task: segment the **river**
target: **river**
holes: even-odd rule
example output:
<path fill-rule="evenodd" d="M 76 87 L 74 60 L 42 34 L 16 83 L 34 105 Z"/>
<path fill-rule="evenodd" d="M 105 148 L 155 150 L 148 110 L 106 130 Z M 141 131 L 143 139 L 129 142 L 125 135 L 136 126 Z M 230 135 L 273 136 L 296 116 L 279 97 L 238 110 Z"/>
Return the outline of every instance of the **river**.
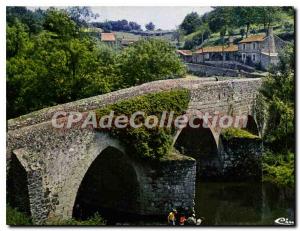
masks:
<path fill-rule="evenodd" d="M 204 221 L 201 225 L 207 226 L 232 225 L 276 225 L 275 220 L 279 218 L 288 218 L 289 221 L 294 221 L 295 209 L 294 191 L 292 190 L 281 189 L 269 183 L 249 182 L 240 183 L 238 182 L 197 182 L 196 185 L 195 208 L 196 216 L 197 218 L 204 217 Z M 125 214 L 118 214 L 114 213 L 105 214 L 109 216 L 104 216 L 107 220 L 109 225 L 136 225 L 140 226 L 147 225 L 166 225 L 166 217 L 144 217 Z"/>
<path fill-rule="evenodd" d="M 196 186 L 195 209 L 197 217 L 203 217 L 206 219 L 202 224 L 211 226 L 218 225 L 275 225 L 274 221 L 279 218 L 288 218 L 289 221 L 293 221 L 295 213 L 295 203 L 293 190 L 280 189 L 274 185 L 267 183 L 255 183 L 251 182 L 247 183 L 199 182 Z"/>

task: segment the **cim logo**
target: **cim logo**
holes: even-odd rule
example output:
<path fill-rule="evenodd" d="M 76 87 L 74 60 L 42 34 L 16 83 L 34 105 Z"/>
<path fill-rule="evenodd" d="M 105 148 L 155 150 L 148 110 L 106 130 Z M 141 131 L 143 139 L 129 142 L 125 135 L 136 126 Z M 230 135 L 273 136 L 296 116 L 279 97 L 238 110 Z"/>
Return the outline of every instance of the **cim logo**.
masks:
<path fill-rule="evenodd" d="M 276 225 L 277 224 L 282 225 L 294 225 L 294 221 L 289 220 L 288 218 L 281 217 L 275 220 Z"/>

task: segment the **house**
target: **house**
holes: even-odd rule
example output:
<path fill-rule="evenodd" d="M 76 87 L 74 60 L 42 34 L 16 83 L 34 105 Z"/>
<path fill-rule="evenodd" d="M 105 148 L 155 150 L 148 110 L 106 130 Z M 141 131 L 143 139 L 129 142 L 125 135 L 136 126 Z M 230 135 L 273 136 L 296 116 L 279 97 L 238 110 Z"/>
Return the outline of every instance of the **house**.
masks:
<path fill-rule="evenodd" d="M 100 33 L 100 37 L 101 41 L 109 45 L 114 46 L 116 43 L 116 37 L 114 33 Z"/>
<path fill-rule="evenodd" d="M 121 41 L 121 45 L 124 47 L 128 46 L 132 44 L 133 44 L 139 40 L 137 39 L 127 39 L 123 38 Z"/>
<path fill-rule="evenodd" d="M 270 28 L 267 34 L 259 34 L 250 36 L 240 41 L 238 45 L 239 47 L 238 51 L 239 55 L 239 61 L 245 64 L 252 66 L 259 66 L 263 69 L 267 70 L 271 65 L 277 65 L 279 61 L 278 54 L 285 44 L 285 42 L 275 35 L 273 34 L 273 30 L 274 29 Z"/>
<path fill-rule="evenodd" d="M 188 63 L 192 62 L 192 51 L 190 50 L 177 50 L 176 52 L 179 56 L 184 62 L 188 62 Z"/>
<path fill-rule="evenodd" d="M 281 39 L 277 36 L 273 34 L 273 28 L 269 29 L 267 34 L 258 34 L 252 35 L 246 38 L 241 40 L 237 45 L 233 43 L 233 38 L 230 36 L 228 45 L 218 46 L 202 47 L 194 51 L 180 50 L 177 51 L 185 62 L 199 63 L 203 64 L 205 63 L 215 65 L 226 62 L 234 64 L 233 63 L 250 66 L 267 70 L 269 69 L 271 65 L 277 65 L 279 61 L 278 54 L 283 48 L 287 43 Z"/>
<path fill-rule="evenodd" d="M 192 58 L 194 63 L 202 63 L 206 61 L 227 61 L 231 60 L 234 61 L 237 59 L 236 54 L 237 56 L 238 46 L 231 43 L 229 45 L 221 46 L 206 47 L 200 48 L 193 53 Z"/>

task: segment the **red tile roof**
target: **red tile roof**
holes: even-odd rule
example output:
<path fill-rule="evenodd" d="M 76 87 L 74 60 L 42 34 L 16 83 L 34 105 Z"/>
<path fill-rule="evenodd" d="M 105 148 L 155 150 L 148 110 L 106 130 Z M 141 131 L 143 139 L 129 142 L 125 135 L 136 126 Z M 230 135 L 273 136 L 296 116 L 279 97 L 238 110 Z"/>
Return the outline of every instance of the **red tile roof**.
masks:
<path fill-rule="evenodd" d="M 177 50 L 176 52 L 179 54 L 186 56 L 188 56 L 192 55 L 192 51 L 190 50 Z"/>
<path fill-rule="evenodd" d="M 257 42 L 262 41 L 265 39 L 266 35 L 264 34 L 258 34 L 256 35 L 252 35 L 240 41 L 239 43 L 246 43 L 259 41 Z"/>
<path fill-rule="evenodd" d="M 116 38 L 114 33 L 101 33 L 101 41 L 107 41 L 112 42 L 116 41 Z"/>
<path fill-rule="evenodd" d="M 196 53 L 203 53 L 220 52 L 233 52 L 238 51 L 238 46 L 236 45 L 230 45 L 228 46 L 219 46 L 207 47 L 199 48 L 199 49 L 194 52 Z"/>

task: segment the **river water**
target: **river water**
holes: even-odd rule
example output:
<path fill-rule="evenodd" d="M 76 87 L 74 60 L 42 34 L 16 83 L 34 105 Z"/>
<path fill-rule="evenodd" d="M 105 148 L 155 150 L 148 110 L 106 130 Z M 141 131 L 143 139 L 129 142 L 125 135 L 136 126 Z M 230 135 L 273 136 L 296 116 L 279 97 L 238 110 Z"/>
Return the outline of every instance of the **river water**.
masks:
<path fill-rule="evenodd" d="M 211 226 L 218 225 L 275 225 L 274 221 L 279 218 L 288 218 L 289 221 L 294 221 L 295 209 L 294 191 L 291 190 L 281 189 L 271 184 L 265 183 L 255 183 L 251 182 L 247 183 L 199 182 L 196 186 L 195 209 L 197 217 L 204 217 L 203 225 L 207 225 Z"/>
<path fill-rule="evenodd" d="M 232 225 L 276 225 L 275 220 L 279 218 L 286 218 L 290 221 L 294 221 L 295 209 L 294 191 L 292 190 L 281 189 L 271 184 L 265 183 L 246 182 L 242 183 L 236 182 L 197 182 L 196 185 L 195 208 L 196 216 L 198 218 L 203 217 L 204 221 L 201 225 L 207 226 Z M 136 225 L 140 226 L 149 225 L 167 225 L 166 219 L 167 213 L 165 217 L 144 217 L 124 214 L 109 213 L 108 216 L 104 216 L 107 220 L 109 225 Z"/>

